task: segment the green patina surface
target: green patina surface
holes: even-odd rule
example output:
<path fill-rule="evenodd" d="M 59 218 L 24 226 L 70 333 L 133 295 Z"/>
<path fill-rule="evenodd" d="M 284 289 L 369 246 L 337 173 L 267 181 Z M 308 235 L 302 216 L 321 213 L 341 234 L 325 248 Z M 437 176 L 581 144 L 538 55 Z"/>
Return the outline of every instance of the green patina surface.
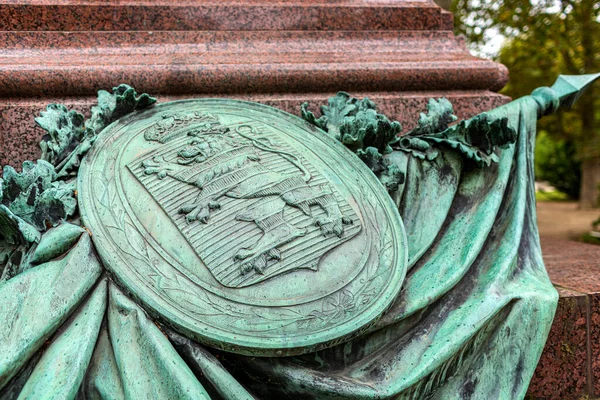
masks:
<path fill-rule="evenodd" d="M 367 167 L 341 144 L 296 117 L 260 104 L 225 100 L 192 100 L 163 104 L 125 118 L 106 128 L 82 165 L 78 182 L 80 212 L 105 265 L 129 292 L 166 323 L 204 343 L 225 350 L 252 355 L 282 356 L 310 352 L 349 338 L 376 320 L 398 295 L 406 271 L 407 242 L 397 208 Z"/>
<path fill-rule="evenodd" d="M 318 118 L 303 105 L 301 112 L 307 122 L 268 107 L 233 101 L 198 100 L 151 107 L 155 100 L 123 85 L 101 94 L 89 120 L 59 105 L 50 105 L 37 121 L 49 133 L 42 139 L 42 161 L 25 163 L 21 173 L 5 167 L 0 186 L 0 398 L 222 398 L 227 399 L 272 398 L 433 398 L 498 399 L 523 397 L 540 355 L 554 315 L 557 297 L 544 269 L 536 227 L 532 160 L 536 120 L 563 105 L 570 105 L 597 76 L 561 77 L 552 88 L 541 88 L 496 110 L 457 123 L 447 99 L 431 100 L 414 129 L 400 137 L 401 126 L 378 113 L 373 102 L 341 93 L 330 100 Z"/>

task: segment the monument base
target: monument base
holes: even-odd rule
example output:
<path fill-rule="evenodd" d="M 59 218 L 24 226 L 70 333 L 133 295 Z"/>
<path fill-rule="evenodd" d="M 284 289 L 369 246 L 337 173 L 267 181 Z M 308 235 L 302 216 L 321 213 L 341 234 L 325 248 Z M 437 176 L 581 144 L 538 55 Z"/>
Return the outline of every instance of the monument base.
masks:
<path fill-rule="evenodd" d="M 546 269 L 560 296 L 556 315 L 543 353 L 529 388 L 528 393 L 532 398 L 550 400 L 585 398 L 597 398 L 600 394 L 600 347 L 598 340 L 600 336 L 600 282 L 598 275 L 600 268 L 600 246 L 591 245 L 562 239 L 542 239 L 541 243 Z"/>
<path fill-rule="evenodd" d="M 376 102 L 381 112 L 401 122 L 405 132 L 411 129 L 430 98 L 445 97 L 451 101 L 457 116 L 462 120 L 506 103 L 509 99 L 496 93 L 506 82 L 506 69 L 496 63 L 471 57 L 462 40 L 454 37 L 451 14 L 427 1 L 365 1 L 341 2 L 335 6 L 325 1 L 287 2 L 259 1 L 214 3 L 192 0 L 176 5 L 166 2 L 104 0 L 86 4 L 67 1 L 18 1 L 0 5 L 0 102 L 0 164 L 20 168 L 23 160 L 39 158 L 39 141 L 44 131 L 34 125 L 34 120 L 48 103 L 62 103 L 89 116 L 89 110 L 96 98 L 96 91 L 122 82 L 134 85 L 138 90 L 156 94 L 161 102 L 196 97 L 226 97 L 250 100 L 271 105 L 297 115 L 303 102 L 308 101 L 313 109 L 339 90 L 347 90 L 357 97 L 367 96 Z M 595 247 L 578 244 L 542 242 L 546 266 L 561 295 L 554 325 L 529 391 L 536 398 L 567 398 L 600 394 L 600 351 L 592 343 L 600 330 L 599 285 L 588 278 L 598 273 L 587 268 L 590 264 L 574 261 L 582 254 L 594 254 L 584 260 L 600 259 Z M 582 281 L 574 282 L 573 276 L 580 276 Z"/>
<path fill-rule="evenodd" d="M 88 116 L 92 105 L 97 99 L 91 96 L 82 97 L 40 98 L 0 98 L 0 159 L 0 165 L 10 165 L 18 169 L 24 160 L 36 160 L 40 154 L 39 141 L 44 131 L 32 122 L 49 103 L 61 103 Z M 412 92 L 351 92 L 354 97 L 368 97 L 376 103 L 380 112 L 401 122 L 404 132 L 413 128 L 417 120 L 418 113 L 426 110 L 426 105 L 429 98 L 445 97 L 453 104 L 456 115 L 461 119 L 467 119 L 481 112 L 492 109 L 508 102 L 509 98 L 490 91 L 416 91 Z M 160 102 L 202 97 L 225 97 L 253 101 L 273 106 L 295 115 L 300 115 L 300 105 L 304 102 L 309 102 L 313 109 L 326 102 L 327 98 L 333 96 L 335 92 L 321 93 L 243 94 L 224 95 L 220 94 L 194 95 L 157 95 Z"/>
<path fill-rule="evenodd" d="M 298 115 L 300 103 L 308 100 L 319 104 L 340 90 L 349 91 L 355 96 L 369 96 L 379 105 L 380 111 L 403 122 L 406 128 L 422 112 L 429 97 L 446 97 L 451 100 L 459 117 L 467 118 L 500 105 L 508 99 L 495 93 L 507 82 L 507 68 L 492 61 L 476 58 L 469 53 L 463 39 L 453 36 L 453 15 L 429 1 L 352 0 L 336 2 L 313 0 L 301 2 L 264 0 L 211 2 L 200 0 L 189 0 L 184 3 L 106 0 L 83 3 L 72 1 L 23 1 L 0 5 L 0 60 L 0 163 L 18 167 L 25 159 L 35 159 L 41 130 L 32 130 L 33 119 L 49 103 L 58 102 L 87 113 L 97 91 L 122 83 L 134 86 L 137 90 L 157 95 L 161 101 L 185 98 L 227 97 L 252 100 L 272 105 Z"/>

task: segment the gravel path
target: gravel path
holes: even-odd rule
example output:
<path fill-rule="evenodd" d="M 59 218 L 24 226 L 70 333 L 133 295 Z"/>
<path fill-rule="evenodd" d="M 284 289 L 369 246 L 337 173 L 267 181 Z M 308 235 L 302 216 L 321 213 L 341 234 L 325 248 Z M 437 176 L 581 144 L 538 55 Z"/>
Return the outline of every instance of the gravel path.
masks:
<path fill-rule="evenodd" d="M 554 238 L 573 239 L 578 238 L 584 233 L 591 229 L 591 223 L 600 216 L 600 210 L 579 210 L 576 202 L 537 202 L 537 211 L 538 225 L 541 238 Z"/>

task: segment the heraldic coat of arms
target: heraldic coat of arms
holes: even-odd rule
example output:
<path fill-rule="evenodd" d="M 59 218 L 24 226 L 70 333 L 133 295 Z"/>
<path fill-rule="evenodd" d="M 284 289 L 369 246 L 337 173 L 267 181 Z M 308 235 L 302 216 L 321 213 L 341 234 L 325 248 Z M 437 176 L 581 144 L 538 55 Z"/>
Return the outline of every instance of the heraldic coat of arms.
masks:
<path fill-rule="evenodd" d="M 194 112 L 190 113 L 166 113 L 153 125 L 144 132 L 144 139 L 162 144 L 158 149 L 131 162 L 128 167 L 173 221 L 219 282 L 227 287 L 244 287 L 296 268 L 317 269 L 319 258 L 328 251 L 356 235 L 360 230 L 360 221 L 350 206 L 307 160 L 286 148 L 267 126 L 257 121 L 238 123 L 228 126 L 223 125 L 216 116 L 209 113 Z M 236 231 L 230 230 L 234 221 L 248 222 L 242 225 L 236 224 Z"/>

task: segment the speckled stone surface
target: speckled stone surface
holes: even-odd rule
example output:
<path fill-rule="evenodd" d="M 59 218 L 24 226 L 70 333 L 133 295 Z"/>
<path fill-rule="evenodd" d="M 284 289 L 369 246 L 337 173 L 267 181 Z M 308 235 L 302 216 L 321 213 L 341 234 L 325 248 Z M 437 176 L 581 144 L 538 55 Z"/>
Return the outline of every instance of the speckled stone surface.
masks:
<path fill-rule="evenodd" d="M 590 318 L 589 322 L 590 328 L 590 364 L 592 373 L 593 385 L 593 396 L 597 398 L 600 397 L 600 295 L 599 291 L 590 296 Z M 598 279 L 598 272 L 596 272 L 595 279 Z"/>
<path fill-rule="evenodd" d="M 92 97 L 68 98 L 13 98 L 0 100 L 0 165 L 8 164 L 18 168 L 25 159 L 37 159 L 40 153 L 38 142 L 44 132 L 34 124 L 34 119 L 48 102 L 60 102 L 87 115 L 91 106 L 96 100 Z M 508 101 L 506 97 L 487 91 L 441 91 L 437 92 L 351 92 L 358 97 L 367 96 L 375 101 L 382 112 L 400 121 L 407 132 L 416 122 L 419 112 L 424 111 L 429 97 L 446 97 L 453 103 L 456 113 L 461 119 L 470 117 L 482 111 L 494 108 Z M 327 93 L 230 95 L 228 97 L 261 102 L 284 110 L 299 116 L 300 105 L 307 100 L 315 110 L 322 104 L 326 103 L 326 99 L 335 93 Z M 219 97 L 223 95 L 209 95 L 157 96 L 160 102 L 197 97 Z"/>
<path fill-rule="evenodd" d="M 584 293 L 600 293 L 600 246 L 593 245 L 571 241 L 549 238 L 542 241 L 542 248 L 544 255 L 544 260 L 550 276 L 554 284 Z"/>
<path fill-rule="evenodd" d="M 126 82 L 140 91 L 156 94 L 219 94 L 332 92 L 342 88 L 351 91 L 489 90 L 497 91 L 507 82 L 506 68 L 496 63 L 471 56 L 462 41 L 454 37 L 451 31 L 393 31 L 325 32 L 313 31 L 289 32 L 274 31 L 172 32 L 0 32 L 0 96 L 56 96 L 93 95 L 99 87 L 109 87 L 118 82 Z"/>
<path fill-rule="evenodd" d="M 465 118 L 503 103 L 508 99 L 495 93 L 507 82 L 507 69 L 500 64 L 470 56 L 463 40 L 454 36 L 452 16 L 429 0 L 247 0 L 243 1 L 185 0 L 176 2 L 161 0 L 87 0 L 16 0 L 0 3 L 0 164 L 20 165 L 23 160 L 37 157 L 41 131 L 34 126 L 33 119 L 50 102 L 60 102 L 86 113 L 97 91 L 122 83 L 133 85 L 138 91 L 159 95 L 161 101 L 198 97 L 229 97 L 260 101 L 297 114 L 303 100 L 321 103 L 340 89 L 372 97 L 383 111 L 410 126 L 425 107 L 427 98 L 447 96 L 454 103 L 460 117 Z"/>
<path fill-rule="evenodd" d="M 54 0 L 17 1 L 0 4 L 0 30 L 22 30 L 69 31 L 170 30 L 427 30 L 452 29 L 452 16 L 430 1 L 424 0 L 396 1 L 388 0 L 343 0 L 339 1 L 315 0 L 270 0 L 205 1 L 201 0 L 166 1 L 136 0 L 127 1 L 111 0 L 100 1 Z"/>
<path fill-rule="evenodd" d="M 542 355 L 527 393 L 534 399 L 578 399 L 588 393 L 590 389 L 588 350 L 588 324 L 589 298 L 586 294 L 559 287 L 557 287 L 560 297 L 555 319 Z"/>
<path fill-rule="evenodd" d="M 560 298 L 556 315 L 545 349 L 527 394 L 536 399 L 567 399 L 596 398 L 600 397 L 600 246 L 592 245 L 559 239 L 547 238 L 541 241 L 544 260 L 551 279 L 559 291 Z"/>

